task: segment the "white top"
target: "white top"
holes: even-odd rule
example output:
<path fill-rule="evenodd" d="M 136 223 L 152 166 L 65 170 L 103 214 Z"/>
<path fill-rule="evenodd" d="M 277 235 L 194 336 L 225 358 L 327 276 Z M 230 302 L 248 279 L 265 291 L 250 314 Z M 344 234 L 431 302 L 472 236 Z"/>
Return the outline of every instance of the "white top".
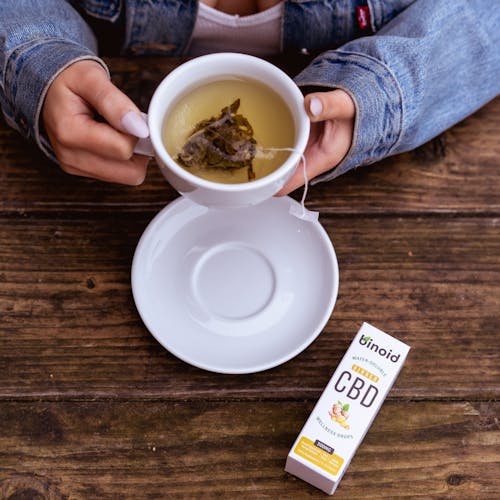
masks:
<path fill-rule="evenodd" d="M 246 16 L 232 15 L 225 13 L 199 2 L 199 9 L 188 54 L 195 56 L 216 52 L 242 52 L 258 56 L 276 54 L 281 52 L 281 40 L 283 9 L 283 1 L 272 7 L 256 14 Z"/>

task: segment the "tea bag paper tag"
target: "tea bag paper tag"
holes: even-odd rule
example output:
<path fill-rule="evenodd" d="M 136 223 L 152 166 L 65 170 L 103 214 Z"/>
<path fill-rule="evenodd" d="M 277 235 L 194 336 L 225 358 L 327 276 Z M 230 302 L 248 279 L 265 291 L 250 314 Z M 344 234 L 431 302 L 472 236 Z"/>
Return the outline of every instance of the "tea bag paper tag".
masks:
<path fill-rule="evenodd" d="M 134 148 L 134 153 L 136 154 L 153 157 L 155 154 L 150 138 L 146 138 L 139 138 Z"/>
<path fill-rule="evenodd" d="M 319 218 L 319 212 L 315 211 L 308 210 L 305 206 L 305 200 L 307 195 L 308 189 L 308 178 L 306 166 L 306 160 L 304 154 L 300 154 L 303 167 L 304 183 L 304 188 L 302 198 L 299 206 L 293 204 L 290 206 L 289 213 L 294 216 L 302 220 L 309 222 L 317 222 Z"/>
<path fill-rule="evenodd" d="M 289 211 L 290 214 L 302 220 L 310 222 L 317 222 L 319 218 L 319 212 L 309 210 L 302 205 L 291 204 Z"/>
<path fill-rule="evenodd" d="M 134 148 L 134 153 L 141 155 L 149 156 L 153 157 L 155 154 L 150 137 L 144 138 L 139 138 Z M 146 122 L 148 122 L 148 115 L 142 112 L 141 114 Z"/>

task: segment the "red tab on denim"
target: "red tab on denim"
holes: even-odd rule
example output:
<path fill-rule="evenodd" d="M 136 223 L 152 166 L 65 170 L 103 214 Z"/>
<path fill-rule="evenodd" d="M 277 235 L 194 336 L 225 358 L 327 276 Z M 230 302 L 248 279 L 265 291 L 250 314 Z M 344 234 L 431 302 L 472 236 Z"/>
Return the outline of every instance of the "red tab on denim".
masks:
<path fill-rule="evenodd" d="M 357 6 L 356 9 L 358 24 L 361 30 L 370 29 L 371 27 L 370 11 L 369 6 Z"/>

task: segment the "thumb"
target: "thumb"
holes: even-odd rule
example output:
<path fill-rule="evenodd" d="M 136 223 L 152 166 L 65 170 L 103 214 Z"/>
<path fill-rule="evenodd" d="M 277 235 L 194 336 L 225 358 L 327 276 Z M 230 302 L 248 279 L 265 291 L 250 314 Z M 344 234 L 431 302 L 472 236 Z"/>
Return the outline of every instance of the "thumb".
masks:
<path fill-rule="evenodd" d="M 73 91 L 87 102 L 91 106 L 114 128 L 119 131 L 141 138 L 145 138 L 149 136 L 149 130 L 146 122 L 137 106 L 120 90 L 110 81 L 107 74 L 101 66 L 93 61 L 84 61 L 89 63 L 88 67 L 83 77 L 77 78 L 72 82 Z"/>
<path fill-rule="evenodd" d="M 311 121 L 316 122 L 334 119 L 349 118 L 353 118 L 355 114 L 355 107 L 354 102 L 348 93 L 341 89 L 337 89 L 332 91 L 312 93 L 307 95 L 304 100 L 305 109 L 308 114 Z"/>

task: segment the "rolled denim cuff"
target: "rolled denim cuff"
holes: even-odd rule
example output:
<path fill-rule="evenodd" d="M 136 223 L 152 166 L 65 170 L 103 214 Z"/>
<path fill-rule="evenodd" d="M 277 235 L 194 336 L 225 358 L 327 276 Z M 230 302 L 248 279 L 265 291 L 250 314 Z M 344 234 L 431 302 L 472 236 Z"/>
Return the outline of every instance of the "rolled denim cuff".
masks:
<path fill-rule="evenodd" d="M 365 54 L 338 50 L 326 52 L 317 58 L 294 79 L 298 86 L 317 86 L 344 90 L 351 96 L 355 104 L 356 112 L 353 139 L 350 150 L 342 161 L 328 172 L 316 178 L 316 182 L 330 180 L 358 166 L 373 163 L 391 154 L 401 137 L 403 117 L 403 103 L 402 94 L 397 81 L 389 68 L 380 61 Z"/>
<path fill-rule="evenodd" d="M 10 83 L 5 89 L 6 98 L 10 103 L 13 113 L 11 117 L 17 129 L 27 138 L 34 141 L 51 160 L 57 161 L 49 142 L 40 132 L 39 127 L 40 116 L 45 96 L 50 85 L 59 74 L 70 65 L 80 60 L 94 60 L 100 63 L 109 76 L 109 72 L 104 62 L 86 47 L 70 41 L 57 39 L 37 40 L 20 46 L 15 49 L 8 59 L 5 72 L 5 81 Z"/>

